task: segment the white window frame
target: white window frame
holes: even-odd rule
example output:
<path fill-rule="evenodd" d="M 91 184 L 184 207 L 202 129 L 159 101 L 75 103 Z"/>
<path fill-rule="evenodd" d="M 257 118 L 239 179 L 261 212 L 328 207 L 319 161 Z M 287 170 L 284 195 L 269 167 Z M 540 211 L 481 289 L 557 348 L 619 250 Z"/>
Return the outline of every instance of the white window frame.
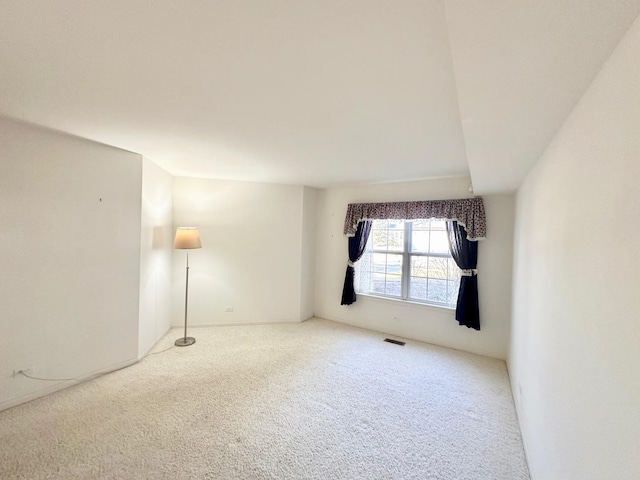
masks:
<path fill-rule="evenodd" d="M 450 309 L 455 309 L 455 303 L 453 304 L 431 300 L 426 300 L 410 297 L 411 261 L 411 257 L 430 257 L 452 259 L 451 253 L 423 252 L 411 252 L 413 221 L 425 220 L 425 221 L 434 219 L 416 219 L 410 220 L 396 219 L 403 222 L 404 227 L 403 240 L 403 251 L 398 251 L 369 248 L 373 235 L 373 227 L 371 231 L 365 248 L 365 252 L 372 253 L 402 255 L 401 284 L 401 296 L 369 291 L 365 292 L 359 291 L 359 282 L 356 282 L 356 293 L 368 296 L 397 300 Z M 356 264 L 356 270 L 358 270 L 358 261 Z"/>

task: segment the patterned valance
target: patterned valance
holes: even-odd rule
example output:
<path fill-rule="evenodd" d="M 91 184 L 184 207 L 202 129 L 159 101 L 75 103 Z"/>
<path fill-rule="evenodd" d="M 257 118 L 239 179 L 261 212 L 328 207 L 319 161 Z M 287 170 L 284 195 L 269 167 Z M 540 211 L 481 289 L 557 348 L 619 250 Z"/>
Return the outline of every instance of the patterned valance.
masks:
<path fill-rule="evenodd" d="M 354 236 L 359 222 L 363 220 L 394 219 L 426 219 L 433 218 L 451 220 L 455 220 L 467 231 L 467 239 L 471 241 L 486 239 L 486 217 L 482 198 L 476 198 L 445 200 L 383 203 L 369 203 L 349 204 L 344 225 L 344 234 L 348 236 Z"/>

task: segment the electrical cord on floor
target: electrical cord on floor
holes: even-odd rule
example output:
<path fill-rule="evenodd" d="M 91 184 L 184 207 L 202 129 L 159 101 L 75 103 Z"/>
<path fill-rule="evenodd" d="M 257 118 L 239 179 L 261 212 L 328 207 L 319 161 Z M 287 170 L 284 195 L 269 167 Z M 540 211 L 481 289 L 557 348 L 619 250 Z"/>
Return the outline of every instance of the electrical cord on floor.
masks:
<path fill-rule="evenodd" d="M 152 355 L 155 355 L 166 352 L 167 351 L 176 348 L 176 346 L 175 345 L 166 349 L 156 352 L 152 352 L 147 354 L 143 357 L 141 358 L 145 358 Z"/>
<path fill-rule="evenodd" d="M 77 379 L 72 378 L 44 378 L 28 375 L 25 371 L 21 370 L 16 372 L 16 376 L 17 375 L 19 374 L 31 379 L 45 381 L 73 381 Z"/>
<path fill-rule="evenodd" d="M 48 378 L 38 377 L 30 375 L 24 370 L 20 370 L 16 372 L 16 375 L 21 375 L 27 378 L 43 381 L 75 381 L 79 382 L 81 380 L 77 378 Z M 132 365 L 129 365 L 113 370 L 106 372 L 99 373 L 85 379 L 81 379 L 84 381 L 92 380 L 108 373 L 112 373 L 129 367 Z M 175 345 L 166 349 L 156 352 L 148 353 L 139 359 L 142 360 L 148 356 L 160 354 L 176 348 Z"/>

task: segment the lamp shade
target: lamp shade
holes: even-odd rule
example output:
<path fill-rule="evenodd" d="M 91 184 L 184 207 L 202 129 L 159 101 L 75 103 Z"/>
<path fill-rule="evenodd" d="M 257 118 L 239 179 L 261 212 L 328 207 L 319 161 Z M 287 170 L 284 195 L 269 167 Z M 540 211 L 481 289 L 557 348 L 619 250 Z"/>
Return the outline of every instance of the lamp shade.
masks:
<path fill-rule="evenodd" d="M 174 242 L 174 249 L 197 249 L 202 247 L 198 227 L 178 227 L 176 231 Z"/>

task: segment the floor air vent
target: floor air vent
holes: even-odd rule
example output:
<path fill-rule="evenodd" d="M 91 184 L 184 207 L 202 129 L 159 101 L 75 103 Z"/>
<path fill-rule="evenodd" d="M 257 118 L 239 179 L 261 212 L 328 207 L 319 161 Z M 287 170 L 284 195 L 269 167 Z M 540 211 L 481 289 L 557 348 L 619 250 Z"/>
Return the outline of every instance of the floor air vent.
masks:
<path fill-rule="evenodd" d="M 385 337 L 384 341 L 390 343 L 402 346 L 406 345 L 404 344 L 406 343 L 398 340 L 397 340 L 386 338 Z"/>

